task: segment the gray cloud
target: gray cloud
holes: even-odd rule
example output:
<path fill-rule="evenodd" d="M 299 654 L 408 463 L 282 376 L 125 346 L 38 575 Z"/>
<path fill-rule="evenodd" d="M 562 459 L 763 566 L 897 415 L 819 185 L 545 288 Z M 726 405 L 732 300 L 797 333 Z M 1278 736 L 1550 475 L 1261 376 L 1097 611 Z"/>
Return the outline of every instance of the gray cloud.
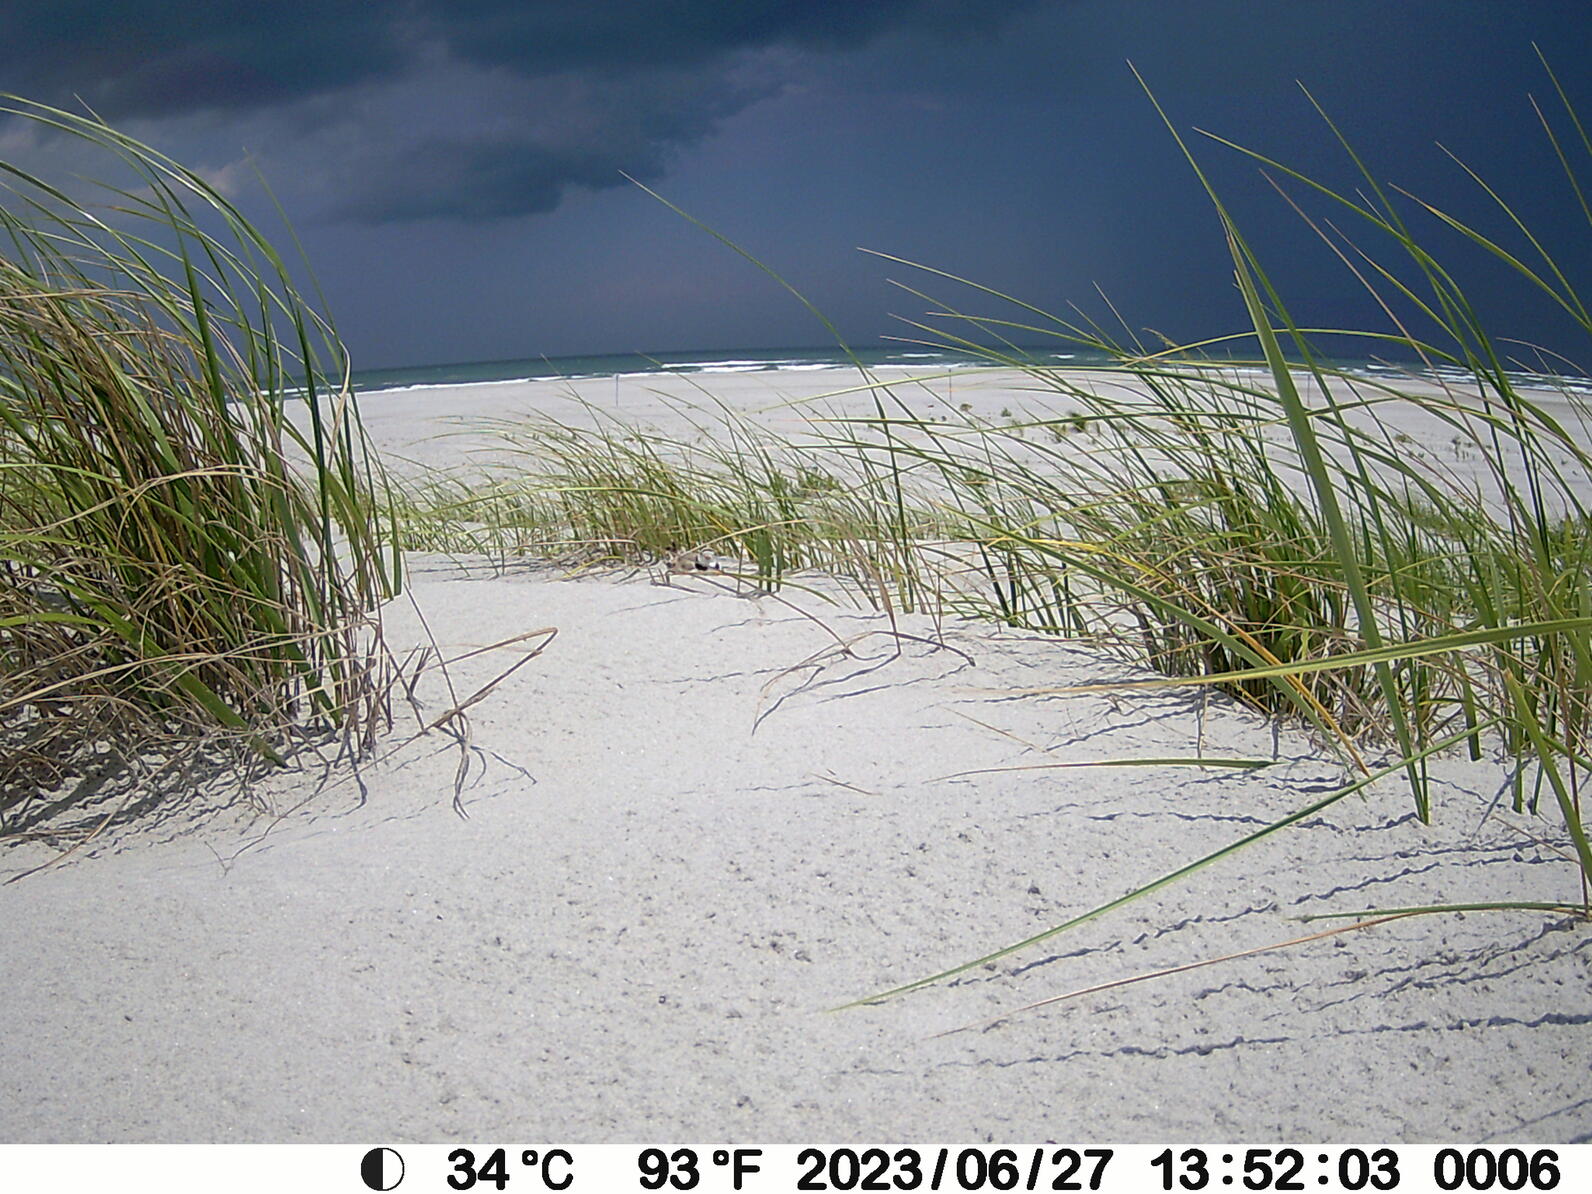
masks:
<path fill-rule="evenodd" d="M 408 123 L 409 138 L 347 163 L 333 213 L 371 223 L 426 218 L 489 219 L 552 211 L 571 187 L 598 189 L 622 184 L 624 174 L 647 181 L 661 174 L 678 148 L 701 139 L 720 121 L 779 87 L 777 64 L 764 63 L 758 71 L 716 73 L 653 69 L 596 81 L 576 72 L 538 80 L 492 78 L 473 69 L 460 73 L 445 87 L 453 101 L 474 111 L 475 120 L 430 112 L 427 120 Z M 387 110 L 402 113 L 412 101 L 394 95 Z"/>
<path fill-rule="evenodd" d="M 300 193 L 323 217 L 373 223 L 426 218 L 493 219 L 549 211 L 570 188 L 619 186 L 622 172 L 654 178 L 678 151 L 700 141 L 724 120 L 800 77 L 803 51 L 860 48 L 891 32 L 972 35 L 991 30 L 1038 0 L 591 0 L 410 0 L 378 5 L 362 0 L 213 0 L 204 6 L 166 0 L 12 0 L 0 8 L 0 89 L 64 106 L 78 99 L 158 144 L 180 130 L 185 145 L 204 146 L 217 177 L 233 175 L 243 144 L 225 138 L 244 135 L 273 182 L 288 194 Z"/>
<path fill-rule="evenodd" d="M 237 108 L 276 103 L 339 88 L 400 68 L 413 50 L 407 22 L 397 16 L 410 6 L 373 4 L 366 0 L 215 0 L 198 5 L 187 0 L 8 0 L 0 9 L 0 89 L 59 106 L 78 98 L 109 118 L 174 114 L 207 108 Z"/>

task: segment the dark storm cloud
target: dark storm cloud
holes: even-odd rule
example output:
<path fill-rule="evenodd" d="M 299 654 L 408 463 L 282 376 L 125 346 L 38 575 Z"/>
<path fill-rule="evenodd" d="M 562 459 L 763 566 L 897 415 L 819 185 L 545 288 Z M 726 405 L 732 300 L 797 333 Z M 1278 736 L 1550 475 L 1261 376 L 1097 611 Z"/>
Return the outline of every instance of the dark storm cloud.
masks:
<path fill-rule="evenodd" d="M 337 88 L 399 68 L 411 49 L 399 15 L 407 6 L 375 4 L 365 0 L 219 0 L 195 4 L 190 0 L 7 0 L 0 8 L 0 90 L 59 105 L 79 98 L 107 117 L 164 115 L 208 108 L 235 108 L 274 103 Z"/>
<path fill-rule="evenodd" d="M 0 7 L 0 89 L 63 105 L 79 99 L 111 120 L 138 120 L 157 141 L 164 125 L 205 119 L 249 125 L 252 147 L 267 167 L 286 162 L 325 213 L 369 223 L 437 216 L 479 220 L 551 210 L 568 188 L 619 186 L 622 171 L 641 177 L 656 176 L 674 154 L 794 77 L 789 51 L 856 49 L 894 32 L 968 36 L 991 31 L 1038 0 L 587 0 L 401 0 L 393 4 L 360 0 L 216 0 L 200 5 L 174 0 L 10 0 Z M 456 97 L 480 97 L 473 107 Z"/>
<path fill-rule="evenodd" d="M 579 75 L 564 75 L 537 83 L 492 83 L 464 100 L 508 112 L 538 112 L 537 127 L 525 127 L 515 118 L 452 129 L 445 135 L 429 132 L 351 172 L 333 213 L 374 222 L 440 217 L 480 220 L 551 211 L 569 187 L 603 188 L 623 183 L 623 173 L 647 181 L 663 172 L 675 148 L 706 137 L 718 121 L 771 92 L 769 81 L 685 70 L 650 69 L 593 83 Z"/>

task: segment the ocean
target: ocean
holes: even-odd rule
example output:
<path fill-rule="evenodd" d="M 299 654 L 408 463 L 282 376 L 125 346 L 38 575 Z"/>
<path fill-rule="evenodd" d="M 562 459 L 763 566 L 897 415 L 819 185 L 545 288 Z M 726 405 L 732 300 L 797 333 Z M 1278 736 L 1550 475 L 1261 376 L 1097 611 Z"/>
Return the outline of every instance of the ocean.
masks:
<path fill-rule="evenodd" d="M 808 371 L 850 369 L 856 361 L 876 370 L 911 368 L 935 371 L 990 367 L 989 359 L 971 351 L 906 344 L 901 346 L 859 348 L 851 358 L 834 346 L 724 351 L 693 351 L 526 358 L 354 371 L 353 382 L 358 391 L 368 394 L 462 384 L 499 383 L 556 378 L 575 380 L 616 376 L 676 374 L 728 374 L 779 370 Z M 1005 351 L 1038 366 L 1105 367 L 1115 362 L 1105 354 L 1081 348 L 1065 351 L 1050 346 Z M 1403 374 L 1427 374 L 1418 366 L 1359 360 L 1335 360 L 1327 363 L 1345 372 L 1387 379 Z M 1521 370 L 1510 374 L 1520 386 L 1568 390 L 1580 394 L 1592 394 L 1592 381 L 1584 377 L 1566 378 Z M 1461 381 L 1470 379 L 1462 370 L 1439 366 L 1430 375 Z"/>
<path fill-rule="evenodd" d="M 913 368 L 934 370 L 989 366 L 989 360 L 969 352 L 906 345 L 899 347 L 856 349 L 854 360 L 834 346 L 722 351 L 692 351 L 525 358 L 467 363 L 354 371 L 353 383 L 363 393 L 463 384 L 558 378 L 574 380 L 626 375 L 689 374 L 726 374 L 777 370 L 804 371 L 851 368 L 856 360 L 872 369 Z M 1034 364 L 1109 363 L 1106 355 L 1048 349 L 1024 350 Z"/>

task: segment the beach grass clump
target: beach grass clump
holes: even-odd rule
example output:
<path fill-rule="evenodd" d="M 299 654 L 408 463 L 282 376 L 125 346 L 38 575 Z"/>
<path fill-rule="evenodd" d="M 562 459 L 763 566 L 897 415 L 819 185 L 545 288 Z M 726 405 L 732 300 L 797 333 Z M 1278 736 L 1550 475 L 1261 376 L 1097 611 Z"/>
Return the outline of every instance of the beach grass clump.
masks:
<path fill-rule="evenodd" d="M 588 405 L 584 424 L 532 419 L 491 424 L 500 441 L 494 465 L 464 474 L 429 473 L 400 486 L 402 541 L 411 549 L 487 555 L 501 559 L 530 556 L 570 563 L 648 563 L 699 554 L 723 561 L 722 568 L 758 588 L 776 590 L 795 573 L 809 571 L 860 581 L 861 592 L 910 594 L 923 588 L 921 544 L 935 533 L 939 519 L 926 503 L 912 508 L 909 535 L 902 536 L 889 478 L 862 458 L 783 440 L 725 408 L 678 410 L 701 434 L 673 436 L 631 425 Z"/>
<path fill-rule="evenodd" d="M 1227 677 L 1222 687 L 1268 713 L 1299 713 L 1315 722 L 1336 741 L 1379 740 L 1388 726 L 1372 668 L 1352 661 L 1288 676 L 1237 674 L 1285 662 L 1320 664 L 1361 650 L 1353 600 L 1333 557 L 1333 541 L 1267 394 L 1254 377 L 1227 367 L 1132 361 L 1080 378 L 1009 359 L 1003 364 L 1032 371 L 1032 404 L 1089 409 L 1090 435 L 1024 436 L 1019 427 L 981 426 L 958 435 L 941 432 L 910 451 L 942 476 L 964 540 L 977 549 L 987 581 L 971 607 L 1010 625 L 1112 643 L 1172 677 Z M 1396 580 L 1400 601 L 1380 603 L 1381 617 L 1401 619 L 1402 631 L 1427 634 L 1449 625 L 1457 552 L 1431 530 L 1411 525 L 1376 562 L 1379 597 Z M 1078 415 L 1057 423 L 1037 415 L 1042 425 L 1068 427 Z"/>
<path fill-rule="evenodd" d="M 10 99 L 0 111 L 97 150 L 116 178 L 79 199 L 3 162 L 0 201 L 0 828 L 14 834 L 52 823 L 117 777 L 173 777 L 198 762 L 283 761 L 304 743 L 362 752 L 386 722 L 385 664 L 373 611 L 398 586 L 397 564 L 383 545 L 380 490 L 349 395 L 345 352 L 329 324 L 299 293 L 270 243 L 205 179 L 95 120 Z"/>

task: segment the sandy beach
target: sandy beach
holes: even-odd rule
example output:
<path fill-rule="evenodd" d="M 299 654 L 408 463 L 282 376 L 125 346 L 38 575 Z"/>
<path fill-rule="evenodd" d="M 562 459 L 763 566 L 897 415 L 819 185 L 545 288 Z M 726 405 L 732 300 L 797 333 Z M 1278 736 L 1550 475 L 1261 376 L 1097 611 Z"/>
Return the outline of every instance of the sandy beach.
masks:
<path fill-rule="evenodd" d="M 1587 1141 L 1592 1138 L 1592 942 L 1583 926 L 1524 911 L 1404 919 L 1021 1010 L 1069 992 L 1279 944 L 1329 928 L 1302 915 L 1454 901 L 1578 899 L 1556 824 L 1509 812 L 1507 759 L 1436 761 L 1435 824 L 1422 826 L 1396 776 L 1116 912 L 951 980 L 879 1003 L 833 1009 L 1028 938 L 1323 798 L 1346 773 L 1303 734 L 1199 689 L 1053 695 L 1026 693 L 1136 675 L 1096 647 L 977 624 L 861 609 L 820 577 L 773 596 L 746 596 L 712 576 L 663 578 L 647 568 L 584 574 L 422 556 L 385 622 L 395 653 L 432 642 L 449 658 L 548 626 L 558 631 L 540 654 L 502 676 L 540 637 L 425 672 L 379 756 L 358 768 L 273 775 L 255 793 L 275 814 L 195 802 L 181 817 L 118 833 L 0 892 L 0 1139 L 8 1141 L 907 1140 Z M 597 406 L 678 433 L 671 397 L 703 399 L 681 378 L 442 387 L 368 397 L 364 419 L 377 446 L 404 468 L 464 466 L 491 450 L 482 422 L 534 411 L 571 420 Z M 837 372 L 699 378 L 715 397 L 784 434 L 801 424 L 796 403 L 837 389 Z M 1038 401 L 1011 375 L 978 373 L 902 387 L 908 405 L 997 415 Z M 423 726 L 501 676 L 470 714 L 465 743 Z M 1197 755 L 1266 762 L 1251 769 L 1110 763 Z M 50 858 L 42 844 L 0 853 L 4 879 Z M 1409 428 L 1415 447 L 1454 454 L 1442 428 Z"/>

